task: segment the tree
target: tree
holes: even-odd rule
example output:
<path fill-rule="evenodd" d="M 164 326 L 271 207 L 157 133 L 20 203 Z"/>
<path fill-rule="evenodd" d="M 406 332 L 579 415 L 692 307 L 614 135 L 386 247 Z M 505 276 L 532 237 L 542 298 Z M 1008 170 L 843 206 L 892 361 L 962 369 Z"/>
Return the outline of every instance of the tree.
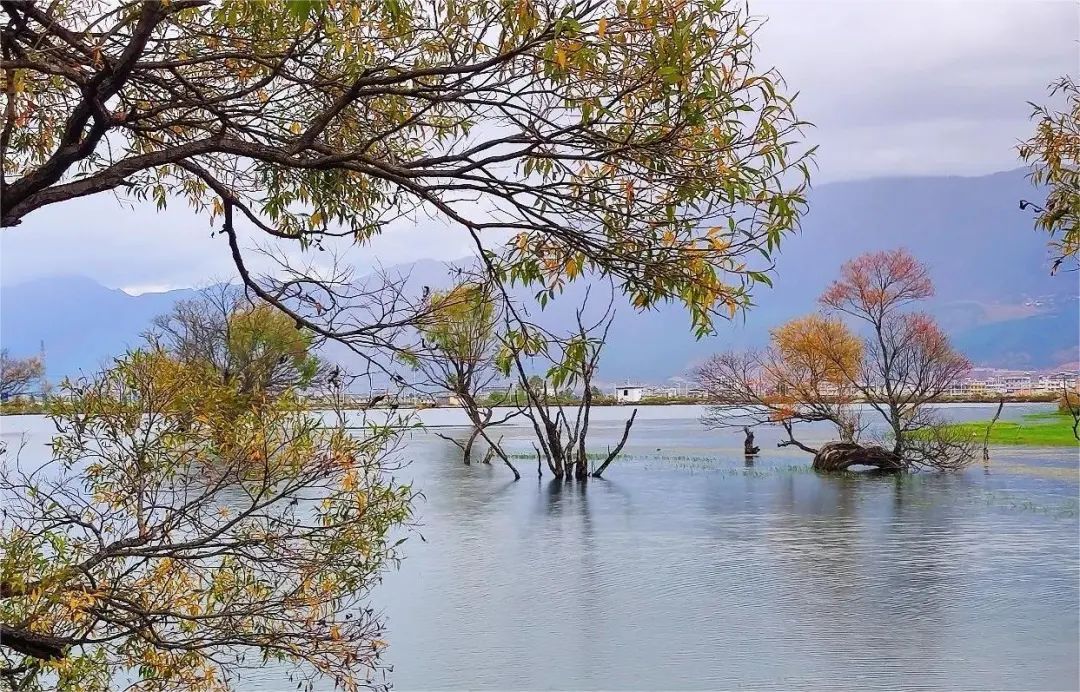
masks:
<path fill-rule="evenodd" d="M 21 396 L 29 392 L 34 382 L 40 382 L 44 376 L 44 363 L 39 357 L 17 358 L 11 357 L 7 349 L 0 350 L 0 400 Z"/>
<path fill-rule="evenodd" d="M 222 385 L 234 385 L 248 403 L 274 397 L 289 389 L 302 389 L 312 384 L 321 369 L 320 360 L 312 353 L 319 342 L 310 331 L 298 329 L 290 318 L 266 304 L 252 302 L 241 288 L 221 285 L 204 289 L 196 298 L 179 302 L 167 313 L 155 319 L 150 340 L 181 361 L 196 366 L 207 366 Z"/>
<path fill-rule="evenodd" d="M 420 328 L 423 339 L 421 352 L 406 359 L 423 378 L 418 388 L 430 387 L 452 393 L 473 426 L 464 442 L 441 434 L 461 449 L 464 465 L 471 464 L 473 447 L 478 437 L 489 438 L 483 433 L 487 428 L 504 423 L 515 416 L 516 411 L 496 418 L 493 408 L 481 401 L 481 393 L 501 377 L 495 366 L 495 356 L 500 344 L 496 328 L 502 318 L 493 286 L 489 283 L 464 282 L 447 291 L 437 291 L 430 294 L 430 317 Z M 489 442 L 489 450 L 483 461 L 489 462 L 499 444 Z"/>
<path fill-rule="evenodd" d="M 8 75 L 0 152 L 4 160 L 1 226 L 14 226 L 38 209 L 81 197 L 115 191 L 164 207 L 180 198 L 211 218 L 219 217 L 238 271 L 255 293 L 316 333 L 362 347 L 388 345 L 379 335 L 416 317 L 409 314 L 345 325 L 338 315 L 351 288 L 313 276 L 268 286 L 248 271 L 233 215 L 237 212 L 252 231 L 307 247 L 340 238 L 363 243 L 399 219 L 435 214 L 469 233 L 493 275 L 555 291 L 588 269 L 611 276 L 639 309 L 670 299 L 686 304 L 698 333 L 709 332 L 714 315 L 727 316 L 750 304 L 749 291 L 770 267 L 768 258 L 804 211 L 810 152 L 800 145 L 802 127 L 778 73 L 754 65 L 756 21 L 735 3 L 662 0 L 626 3 L 585 0 L 524 0 L 514 3 L 399 0 L 372 5 L 355 1 L 274 3 L 194 0 L 148 0 L 121 5 L 90 0 L 82 3 L 2 3 L 7 20 L 0 62 Z M 324 310 L 287 302 L 280 294 L 297 285 L 329 293 Z"/>
<path fill-rule="evenodd" d="M 530 421 L 536 438 L 534 446 L 537 455 L 538 475 L 542 475 L 540 465 L 543 460 L 555 478 L 585 480 L 590 476 L 587 448 L 593 393 L 592 382 L 598 367 L 600 354 L 614 317 L 612 301 L 595 321 L 588 322 L 585 316 L 589 301 L 587 292 L 582 305 L 576 311 L 576 331 L 564 336 L 555 334 L 525 320 L 521 311 L 510 305 L 507 311 L 506 328 L 497 362 L 502 373 L 516 376 L 525 401 L 517 406 L 521 414 Z M 599 478 L 617 457 L 626 443 L 637 413 L 636 407 L 625 424 L 622 435 L 614 449 L 610 449 L 591 476 Z M 572 406 L 559 396 L 560 388 L 581 386 L 582 398 Z M 529 365 L 538 362 L 548 365 L 545 377 L 527 374 Z"/>
<path fill-rule="evenodd" d="M 1050 248 L 1055 257 L 1052 269 L 1052 274 L 1064 263 L 1076 264 L 1080 251 L 1080 89 L 1072 77 L 1067 75 L 1049 86 L 1050 96 L 1065 99 L 1065 109 L 1058 112 L 1052 106 L 1032 104 L 1032 119 L 1036 121 L 1035 134 L 1019 146 L 1020 158 L 1031 167 L 1029 178 L 1034 185 L 1048 187 L 1045 203 L 1041 205 L 1021 200 L 1021 210 L 1031 206 L 1037 213 L 1036 227 L 1048 234 Z"/>
<path fill-rule="evenodd" d="M 284 665 L 301 687 L 323 677 L 351 690 L 364 685 L 380 666 L 382 624 L 365 605 L 368 590 L 396 554 L 389 532 L 409 519 L 410 490 L 389 480 L 387 452 L 397 435 L 393 426 L 372 426 L 359 438 L 348 433 L 343 419 L 308 414 L 290 390 L 238 417 L 231 413 L 247 399 L 235 383 L 212 378 L 208 364 L 178 360 L 158 349 L 131 353 L 91 382 L 65 383 L 51 410 L 57 428 L 52 459 L 42 469 L 4 463 L 0 477 L 5 506 L 0 531 L 0 672 L 15 689 L 110 690 L 123 681 L 147 690 L 218 690 L 271 659 Z"/>
<path fill-rule="evenodd" d="M 939 398 L 971 368 L 968 360 L 953 350 L 946 335 L 931 317 L 922 313 L 900 312 L 909 304 L 933 296 L 933 285 L 927 269 L 904 249 L 863 255 L 843 265 L 839 279 L 833 282 L 819 300 L 827 310 L 848 315 L 868 324 L 873 334 L 865 341 L 865 357 L 860 368 L 848 378 L 864 398 L 886 421 L 892 434 L 893 454 L 910 463 L 920 463 L 927 435 L 940 429 L 926 404 Z M 950 461 L 942 458 L 924 461 L 940 465 Z"/>
<path fill-rule="evenodd" d="M 905 310 L 910 304 L 933 296 L 933 285 L 926 267 L 904 250 L 864 254 L 844 264 L 838 277 L 819 298 L 827 313 L 793 321 L 773 332 L 773 347 L 765 354 L 723 354 L 710 360 L 698 375 L 704 387 L 722 400 L 756 404 L 754 412 L 782 423 L 789 434 L 787 442 L 815 454 L 815 468 L 834 470 L 867 463 L 890 471 L 925 467 L 941 469 L 959 468 L 970 461 L 972 450 L 969 442 L 950 434 L 928 407 L 971 368 L 967 360 L 953 350 L 946 335 L 929 315 Z M 791 424 L 801 421 L 832 421 L 841 439 L 816 450 L 795 440 Z M 888 448 L 878 445 L 866 447 L 858 442 L 860 419 L 850 404 L 863 401 L 886 424 Z M 860 341 L 834 315 L 848 315 L 870 333 Z M 714 408 L 705 422 L 724 425 L 729 415 L 723 408 Z"/>
<path fill-rule="evenodd" d="M 863 353 L 861 340 L 838 319 L 813 314 L 792 320 L 771 332 L 769 347 L 763 351 L 729 352 L 714 355 L 697 369 L 697 382 L 718 403 L 710 408 L 702 420 L 711 427 L 735 426 L 781 423 L 789 435 L 781 446 L 793 445 L 812 453 L 818 452 L 794 438 L 793 424 L 797 422 L 828 422 L 833 424 L 841 441 L 856 442 L 862 427 L 856 406 L 857 389 L 847 378 L 847 373 L 858 371 Z M 739 407 L 739 415 L 732 417 L 732 406 Z"/>

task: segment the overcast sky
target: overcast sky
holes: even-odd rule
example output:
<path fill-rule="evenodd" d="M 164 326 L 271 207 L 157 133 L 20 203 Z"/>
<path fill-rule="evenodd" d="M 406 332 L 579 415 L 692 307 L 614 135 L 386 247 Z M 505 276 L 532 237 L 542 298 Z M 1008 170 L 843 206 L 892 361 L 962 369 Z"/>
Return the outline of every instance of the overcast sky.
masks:
<path fill-rule="evenodd" d="M 769 17 L 758 36 L 762 62 L 775 65 L 799 96 L 798 114 L 816 125 L 808 136 L 820 146 L 815 183 L 894 175 L 981 174 L 1018 167 L 1014 145 L 1031 131 L 1028 101 L 1045 101 L 1045 87 L 1054 77 L 1080 71 L 1080 4 L 1073 0 L 827 0 L 750 0 L 752 12 Z M 35 211 L 18 227 L 0 231 L 1 283 L 10 284 L 47 276 L 78 274 L 133 292 L 194 285 L 233 275 L 223 238 L 210 239 L 207 223 L 178 204 L 158 214 L 149 206 L 124 205 L 108 194 Z M 390 265 L 424 258 L 453 259 L 469 253 L 471 245 L 463 234 L 421 219 L 414 228 L 400 226 L 365 248 L 348 252 L 361 269 L 378 261 Z"/>

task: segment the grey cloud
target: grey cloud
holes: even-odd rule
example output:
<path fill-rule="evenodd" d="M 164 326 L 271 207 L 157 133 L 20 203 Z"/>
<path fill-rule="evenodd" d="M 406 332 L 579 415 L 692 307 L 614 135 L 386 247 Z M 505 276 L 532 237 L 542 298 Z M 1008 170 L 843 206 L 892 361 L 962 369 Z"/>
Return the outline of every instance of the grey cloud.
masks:
<path fill-rule="evenodd" d="M 821 144 L 819 181 L 902 174 L 971 174 L 1018 167 L 1015 144 L 1031 131 L 1029 102 L 1046 100 L 1046 84 L 1064 73 L 1075 72 L 1080 64 L 1080 6 L 1071 1 L 939 2 L 880 2 L 764 0 L 750 5 L 753 12 L 769 16 L 759 34 L 763 62 L 777 66 L 792 89 L 800 91 L 799 114 L 816 125 L 808 137 Z"/>

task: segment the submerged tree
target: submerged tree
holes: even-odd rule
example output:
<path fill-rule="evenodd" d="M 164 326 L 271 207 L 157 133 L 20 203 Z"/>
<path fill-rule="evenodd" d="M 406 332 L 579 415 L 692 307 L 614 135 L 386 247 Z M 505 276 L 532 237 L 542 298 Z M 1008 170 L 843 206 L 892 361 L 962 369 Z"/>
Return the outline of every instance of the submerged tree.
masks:
<path fill-rule="evenodd" d="M 496 367 L 495 358 L 501 343 L 497 331 L 502 322 L 499 296 L 490 282 L 465 282 L 447 291 L 435 291 L 430 294 L 430 316 L 420 328 L 423 339 L 420 351 L 406 359 L 423 380 L 414 386 L 424 391 L 430 388 L 451 393 L 470 422 L 470 431 L 464 442 L 441 434 L 461 449 L 464 464 L 471 465 L 473 448 L 478 438 L 488 439 L 488 451 L 483 460 L 487 462 L 496 454 L 503 458 L 498 441 L 491 442 L 485 430 L 506 422 L 516 415 L 516 411 L 496 416 L 494 408 L 483 399 L 484 391 L 503 378 Z"/>
<path fill-rule="evenodd" d="M 723 396 L 726 387 L 740 403 L 749 403 L 787 428 L 789 442 L 815 454 L 815 467 L 831 471 L 854 465 L 871 465 L 890 470 L 921 468 L 955 469 L 971 461 L 971 442 L 950 434 L 927 405 L 938 399 L 971 368 L 967 360 L 953 350 L 946 335 L 929 315 L 905 310 L 911 304 L 934 295 L 928 270 L 905 250 L 865 254 L 843 265 L 840 278 L 832 283 L 819 300 L 828 313 L 850 317 L 869 334 L 859 344 L 853 333 L 833 318 L 816 316 L 794 321 L 774 333 L 774 347 L 765 358 L 735 354 L 713 357 L 701 371 L 701 382 L 711 393 Z M 794 440 L 792 422 L 825 420 L 835 424 L 841 440 L 816 450 Z M 855 435 L 859 422 L 850 405 L 858 400 L 877 413 L 887 432 L 881 445 L 862 446 Z M 709 422 L 722 423 L 729 413 L 715 408 Z"/>
<path fill-rule="evenodd" d="M 131 353 L 93 381 L 66 384 L 51 410 L 58 432 L 52 443 L 53 458 L 44 464 L 5 463 L 0 478 L 5 507 L 0 530 L 0 672 L 15 689 L 108 690 L 125 680 L 147 690 L 221 689 L 238 680 L 245 669 L 276 660 L 300 687 L 323 678 L 349 689 L 370 685 L 380 665 L 382 623 L 366 606 L 367 592 L 396 553 L 389 532 L 409 519 L 410 489 L 389 479 L 395 430 L 387 426 L 369 428 L 361 438 L 349 434 L 342 422 L 307 413 L 290 390 L 239 417 L 233 411 L 247 399 L 234 383 L 216 379 L 207 364 L 180 361 L 158 350 Z"/>
<path fill-rule="evenodd" d="M 945 467 L 965 463 L 970 452 L 964 445 L 949 449 L 960 441 L 950 440 L 927 404 L 939 399 L 952 385 L 970 370 L 969 360 L 953 350 L 947 337 L 933 318 L 924 313 L 903 311 L 909 304 L 932 297 L 934 290 L 927 268 L 904 250 L 864 254 L 845 264 L 838 279 L 819 298 L 826 310 L 851 316 L 870 328 L 871 334 L 864 342 L 865 355 L 860 367 L 848 378 L 865 400 L 886 422 L 892 438 L 892 453 L 907 464 Z"/>
<path fill-rule="evenodd" d="M 1064 110 L 1055 110 L 1052 106 L 1032 104 L 1032 119 L 1036 121 L 1036 130 L 1032 137 L 1019 146 L 1020 157 L 1031 167 L 1029 177 L 1034 185 L 1049 188 L 1044 204 L 1034 204 L 1025 200 L 1021 201 L 1021 209 L 1031 207 L 1037 212 L 1036 227 L 1048 234 L 1050 248 L 1055 257 L 1051 273 L 1067 263 L 1074 268 L 1080 254 L 1080 90 L 1072 76 L 1065 76 L 1053 83 L 1049 88 L 1050 96 L 1065 99 Z"/>
<path fill-rule="evenodd" d="M 841 442 L 857 442 L 862 429 L 861 420 L 856 406 L 857 389 L 847 378 L 847 373 L 858 370 L 863 350 L 861 340 L 838 319 L 815 314 L 792 320 L 771 332 L 769 348 L 760 351 L 728 352 L 714 355 L 697 369 L 697 381 L 716 403 L 702 419 L 710 427 L 738 427 L 779 422 L 788 433 L 788 439 L 778 444 L 782 446 L 793 445 L 812 453 L 818 452 L 794 438 L 793 424 L 800 422 L 827 422 L 833 424 Z"/>
<path fill-rule="evenodd" d="M 507 329 L 498 359 L 501 372 L 515 376 L 525 400 L 517 409 L 529 420 L 536 438 L 535 446 L 539 473 L 542 460 L 556 479 L 587 479 L 590 475 L 599 478 L 618 456 L 626 442 L 637 413 L 635 408 L 625 423 L 620 440 L 613 449 L 608 449 L 595 470 L 590 473 L 587 443 L 594 392 L 592 384 L 614 315 L 611 301 L 595 322 L 585 318 L 589 298 L 587 293 L 583 305 L 576 310 L 576 330 L 568 335 L 558 335 L 522 319 L 520 311 L 511 308 L 507 320 Z M 580 400 L 572 405 L 559 393 L 566 387 L 579 387 L 582 392 Z M 531 367 L 546 367 L 545 377 L 529 374 Z"/>
<path fill-rule="evenodd" d="M 15 358 L 9 355 L 7 348 L 0 350 L 0 400 L 21 396 L 32 391 L 34 383 L 40 383 L 44 376 L 44 364 L 40 357 Z"/>

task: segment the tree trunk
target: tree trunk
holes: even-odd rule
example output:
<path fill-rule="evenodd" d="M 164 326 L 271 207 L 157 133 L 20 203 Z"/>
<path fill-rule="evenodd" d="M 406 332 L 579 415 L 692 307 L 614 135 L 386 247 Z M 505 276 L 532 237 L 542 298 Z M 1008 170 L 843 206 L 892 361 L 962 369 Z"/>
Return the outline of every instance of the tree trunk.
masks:
<path fill-rule="evenodd" d="M 474 427 L 471 433 L 467 439 L 463 447 L 463 461 L 464 465 L 471 465 L 472 450 L 476 439 L 479 435 L 481 431 L 479 427 Z"/>
<path fill-rule="evenodd" d="M 501 457 L 504 463 L 511 471 L 514 477 L 514 481 L 520 480 L 520 474 L 514 466 L 505 455 Z"/>
<path fill-rule="evenodd" d="M 999 404 L 993 417 L 987 427 L 984 437 L 982 452 L 983 460 L 984 462 L 989 461 L 989 438 L 993 427 L 997 421 L 1002 411 L 1005 400 L 1004 396 L 1001 396 L 999 400 Z"/>
<path fill-rule="evenodd" d="M 813 462 L 813 469 L 820 471 L 842 471 L 854 466 L 870 466 L 882 471 L 893 472 L 905 471 L 906 467 L 902 458 L 893 452 L 878 446 L 865 447 L 851 442 L 831 442 L 822 446 L 815 456 Z"/>
<path fill-rule="evenodd" d="M 744 456 L 750 457 L 758 454 L 760 448 L 754 444 L 755 435 L 748 427 L 744 427 L 744 433 L 745 437 L 744 442 Z"/>
<path fill-rule="evenodd" d="M 575 478 L 579 480 L 586 480 L 589 476 L 587 457 L 581 456 L 576 460 L 575 469 Z"/>

